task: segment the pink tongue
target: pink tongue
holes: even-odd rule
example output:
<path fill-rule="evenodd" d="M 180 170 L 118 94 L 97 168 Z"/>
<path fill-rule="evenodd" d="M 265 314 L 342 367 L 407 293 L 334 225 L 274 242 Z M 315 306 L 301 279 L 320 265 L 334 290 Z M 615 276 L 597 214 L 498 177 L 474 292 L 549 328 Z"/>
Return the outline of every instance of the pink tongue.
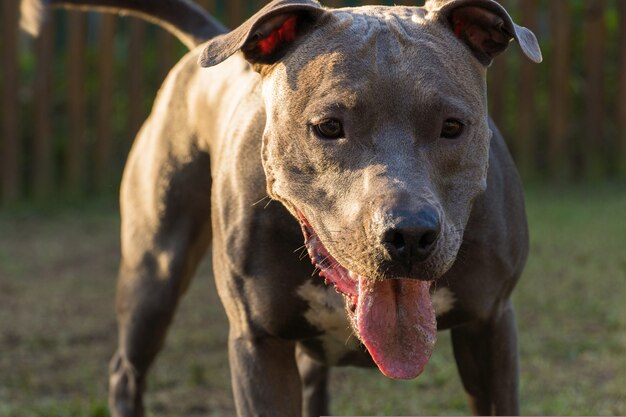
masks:
<path fill-rule="evenodd" d="M 382 373 L 388 377 L 402 379 L 412 379 L 421 374 L 432 352 L 436 339 L 436 320 L 429 293 L 430 282 L 406 279 L 392 279 L 372 282 L 360 276 L 357 312 L 359 335 Z"/>

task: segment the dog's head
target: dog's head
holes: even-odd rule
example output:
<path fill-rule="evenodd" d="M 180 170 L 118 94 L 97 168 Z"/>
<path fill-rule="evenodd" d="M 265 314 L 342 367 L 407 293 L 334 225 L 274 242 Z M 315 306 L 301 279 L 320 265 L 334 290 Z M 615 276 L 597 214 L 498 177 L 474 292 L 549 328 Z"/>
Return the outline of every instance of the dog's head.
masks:
<path fill-rule="evenodd" d="M 485 71 L 492 59 L 516 39 L 527 56 L 538 63 L 542 57 L 533 33 L 513 23 L 506 11 L 493 0 L 430 0 L 425 7 L 368 7 L 328 10 L 309 0 L 273 1 L 235 31 L 209 42 L 200 59 L 202 66 L 213 66 L 240 50 L 262 76 L 267 119 L 263 139 L 263 162 L 270 196 L 282 202 L 301 223 L 309 253 L 323 276 L 346 296 L 348 313 L 354 328 L 385 375 L 409 379 L 420 374 L 434 346 L 436 325 L 429 294 L 430 283 L 445 273 L 455 260 L 474 199 L 485 190 L 491 133 L 488 124 Z"/>

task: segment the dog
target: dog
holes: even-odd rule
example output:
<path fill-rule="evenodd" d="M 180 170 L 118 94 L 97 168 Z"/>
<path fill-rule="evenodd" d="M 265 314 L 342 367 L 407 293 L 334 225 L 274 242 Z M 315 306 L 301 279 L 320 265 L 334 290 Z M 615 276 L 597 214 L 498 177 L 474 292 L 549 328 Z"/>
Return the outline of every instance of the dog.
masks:
<path fill-rule="evenodd" d="M 142 416 L 146 374 L 164 342 L 167 328 L 198 264 L 210 246 L 217 289 L 229 320 L 229 357 L 236 410 L 239 416 L 316 416 L 328 414 L 327 367 L 337 365 L 376 366 L 386 376 L 408 380 L 422 374 L 435 343 L 437 330 L 451 329 L 455 359 L 473 414 L 518 414 L 518 359 L 514 311 L 509 298 L 528 256 L 528 236 L 521 183 L 503 139 L 487 114 L 486 68 L 515 39 L 528 59 L 541 63 L 541 53 L 534 33 L 514 23 L 504 8 L 493 0 L 428 0 L 424 7 L 380 6 L 328 9 L 313 0 L 274 0 L 240 26 L 230 32 L 188 0 L 50 0 L 48 4 L 135 13 L 167 27 L 192 49 L 170 72 L 130 152 L 121 185 L 122 255 L 117 291 L 119 345 L 110 366 L 109 401 L 113 416 Z M 44 5 L 35 0 L 22 0 L 26 26 L 36 31 Z M 310 263 L 299 257 L 298 248 L 307 253 Z"/>

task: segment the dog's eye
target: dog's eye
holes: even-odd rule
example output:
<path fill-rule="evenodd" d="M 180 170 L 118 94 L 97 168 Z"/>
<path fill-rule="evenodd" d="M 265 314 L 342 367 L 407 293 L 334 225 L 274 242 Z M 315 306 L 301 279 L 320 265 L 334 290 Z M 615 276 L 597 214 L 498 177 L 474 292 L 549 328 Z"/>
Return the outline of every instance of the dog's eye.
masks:
<path fill-rule="evenodd" d="M 330 140 L 342 138 L 345 136 L 342 125 L 340 121 L 336 119 L 326 119 L 317 124 L 313 126 L 314 131 L 317 136 L 322 139 L 326 139 Z"/>
<path fill-rule="evenodd" d="M 446 119 L 443 124 L 440 136 L 447 139 L 455 139 L 459 137 L 462 133 L 464 129 L 463 123 L 458 120 L 454 119 Z"/>

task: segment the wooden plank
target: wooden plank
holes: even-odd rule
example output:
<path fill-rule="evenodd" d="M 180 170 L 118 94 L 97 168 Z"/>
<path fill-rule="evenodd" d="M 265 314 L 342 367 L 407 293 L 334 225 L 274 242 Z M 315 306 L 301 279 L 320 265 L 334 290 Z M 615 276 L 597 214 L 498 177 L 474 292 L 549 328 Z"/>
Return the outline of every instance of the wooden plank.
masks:
<path fill-rule="evenodd" d="M 584 101 L 585 105 L 584 116 L 584 128 L 582 145 L 577 156 L 575 176 L 579 179 L 590 175 L 591 169 L 597 171 L 602 163 L 599 156 L 605 151 L 606 143 L 604 124 L 604 71 L 605 67 L 604 62 L 606 34 L 605 19 L 606 0 L 585 1 L 585 21 L 583 26 L 584 42 L 584 54 L 585 84 Z"/>
<path fill-rule="evenodd" d="M 216 1 L 218 0 L 197 0 L 196 3 L 207 11 L 214 16 L 215 16 L 216 10 Z"/>
<path fill-rule="evenodd" d="M 205 10 L 214 17 L 220 20 L 220 16 L 218 14 L 217 0 L 194 0 L 195 3 Z M 224 23 L 225 25 L 225 22 L 221 22 Z"/>
<path fill-rule="evenodd" d="M 618 129 L 617 142 L 617 150 L 616 154 L 618 162 L 619 173 L 626 176 L 626 1 L 618 0 L 619 22 L 619 38 L 617 44 L 619 47 L 618 87 L 617 104 Z"/>
<path fill-rule="evenodd" d="M 253 0 L 252 3 L 252 13 L 255 13 L 263 8 L 267 3 L 267 1 L 263 0 Z"/>
<path fill-rule="evenodd" d="M 19 169 L 19 112 L 18 85 L 19 80 L 18 73 L 19 58 L 18 51 L 18 12 L 19 2 L 11 0 L 2 2 L 1 8 L 2 12 L 2 68 L 3 72 L 2 99 L 2 129 L 0 133 L 0 142 L 1 186 L 0 203 L 10 203 L 16 201 L 21 195 L 21 181 Z"/>
<path fill-rule="evenodd" d="M 254 13 L 255 13 L 263 8 L 267 3 L 267 1 L 263 0 L 254 0 Z"/>
<path fill-rule="evenodd" d="M 146 24 L 137 18 L 131 17 L 129 24 L 130 33 L 128 54 L 129 90 L 129 112 L 127 136 L 127 144 L 130 145 L 142 124 L 146 116 L 144 106 L 144 69 L 143 48 L 145 40 Z"/>
<path fill-rule="evenodd" d="M 345 5 L 345 1 L 339 0 L 324 0 L 323 2 L 324 6 L 335 8 L 344 7 Z"/>
<path fill-rule="evenodd" d="M 217 11 L 217 9 L 216 0 L 204 0 L 201 4 L 212 16 L 216 17 Z"/>
<path fill-rule="evenodd" d="M 115 82 L 115 65 L 114 42 L 117 17 L 110 14 L 102 14 L 98 43 L 98 52 L 99 60 L 98 69 L 99 73 L 97 123 L 94 150 L 95 182 L 99 191 L 106 189 L 112 175 L 113 131 L 112 127 L 113 119 L 113 98 Z"/>
<path fill-rule="evenodd" d="M 570 80 L 571 14 L 570 0 L 552 0 L 550 4 L 550 25 L 552 41 L 550 72 L 550 113 L 548 155 L 547 161 L 549 173 L 558 178 L 563 178 L 566 174 L 568 145 L 570 133 L 570 91 L 569 84 Z"/>
<path fill-rule="evenodd" d="M 535 90 L 537 83 L 537 73 L 536 64 L 522 57 L 520 65 L 520 75 L 518 87 L 518 108 L 515 144 L 517 163 L 522 175 L 528 176 L 533 173 L 535 166 L 534 162 L 536 149 L 535 127 L 536 123 L 535 106 Z M 521 10 L 520 24 L 532 30 L 536 30 L 537 0 L 522 0 L 520 4 Z"/>
<path fill-rule="evenodd" d="M 498 127 L 502 132 L 506 138 L 508 136 L 506 131 L 505 116 L 506 101 L 505 101 L 507 82 L 508 60 L 506 55 L 495 58 L 493 65 L 488 69 L 488 83 L 489 105 L 489 111 L 492 118 Z"/>
<path fill-rule="evenodd" d="M 176 40 L 170 33 L 162 29 L 158 29 L 157 36 L 157 48 L 158 52 L 157 63 L 157 67 L 158 79 L 162 81 L 176 63 L 179 58 L 175 50 Z"/>
<path fill-rule="evenodd" d="M 53 75 L 54 51 L 54 27 L 53 14 L 49 12 L 36 43 L 36 53 L 37 61 L 34 88 L 34 121 L 35 119 L 33 150 L 33 173 L 32 184 L 33 194 L 36 199 L 42 200 L 51 195 L 53 188 L 53 166 L 52 143 L 54 139 L 54 126 L 52 122 L 52 105 L 51 88 Z"/>
<path fill-rule="evenodd" d="M 68 11 L 68 44 L 68 86 L 69 138 L 65 171 L 65 178 L 67 189 L 70 194 L 79 194 L 82 190 L 84 176 L 85 146 L 85 102 L 84 81 L 86 22 L 85 16 L 82 12 Z"/>
<path fill-rule="evenodd" d="M 229 0 L 227 3 L 227 26 L 233 28 L 239 26 L 244 20 L 246 16 L 244 0 Z"/>

